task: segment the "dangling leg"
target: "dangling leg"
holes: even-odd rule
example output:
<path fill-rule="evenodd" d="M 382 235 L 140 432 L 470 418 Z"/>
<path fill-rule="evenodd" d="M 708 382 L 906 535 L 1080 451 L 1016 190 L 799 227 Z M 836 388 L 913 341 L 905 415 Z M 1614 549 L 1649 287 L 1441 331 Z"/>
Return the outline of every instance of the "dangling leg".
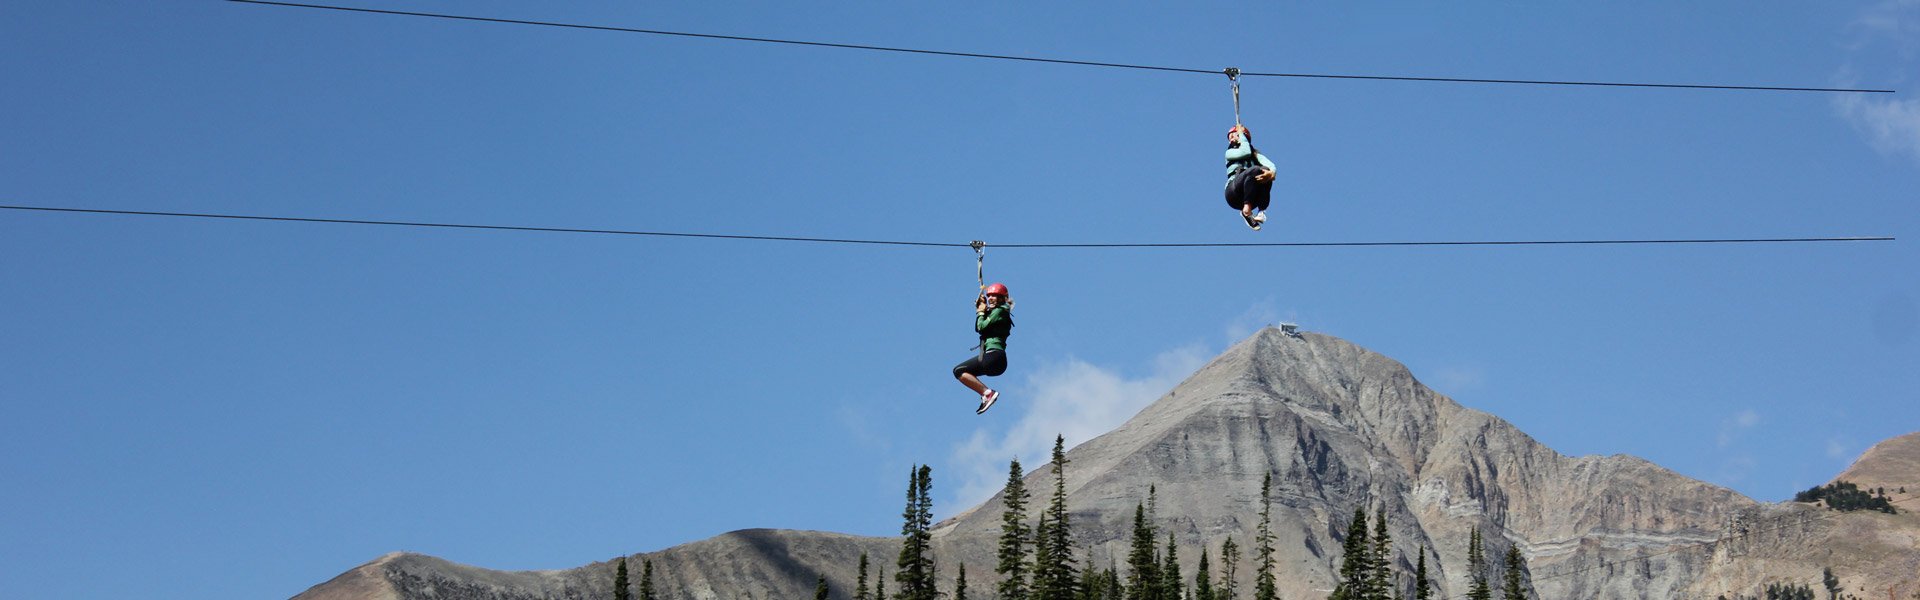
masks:
<path fill-rule="evenodd" d="M 1264 178 L 1256 177 L 1249 188 L 1249 207 L 1258 211 L 1254 219 L 1261 223 L 1265 223 L 1267 219 L 1266 212 L 1270 206 L 1272 188 L 1276 177 L 1269 176 Z"/>
<path fill-rule="evenodd" d="M 972 373 L 962 373 L 956 376 L 960 382 L 975 393 L 983 395 L 990 389 Z"/>
<path fill-rule="evenodd" d="M 983 363 L 981 375 L 992 376 L 1003 375 L 1007 368 L 1007 362 L 1004 350 L 993 350 L 985 352 L 981 358 Z M 983 392 L 981 402 L 976 410 L 976 414 L 983 414 L 995 403 L 1000 395 L 998 391 L 989 388 Z"/>
<path fill-rule="evenodd" d="M 980 356 L 975 356 L 955 366 L 953 372 L 955 378 L 976 394 L 984 395 L 992 390 L 978 379 L 978 374 L 986 372 L 985 366 L 982 361 Z"/>
<path fill-rule="evenodd" d="M 1254 202 L 1250 193 L 1255 184 L 1249 180 L 1258 169 L 1243 169 L 1235 174 L 1229 181 L 1225 191 L 1227 203 L 1231 206 L 1239 210 L 1243 219 L 1249 227 L 1258 230 L 1260 222 L 1255 219 Z"/>

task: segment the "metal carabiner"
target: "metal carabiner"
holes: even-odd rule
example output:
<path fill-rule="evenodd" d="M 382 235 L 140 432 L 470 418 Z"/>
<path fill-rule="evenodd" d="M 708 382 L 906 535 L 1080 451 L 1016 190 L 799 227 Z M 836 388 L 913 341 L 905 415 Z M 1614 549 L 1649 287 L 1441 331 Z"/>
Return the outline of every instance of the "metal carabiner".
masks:
<path fill-rule="evenodd" d="M 1230 79 L 1234 103 L 1234 113 L 1236 126 L 1241 125 L 1240 110 L 1240 88 L 1237 79 L 1241 72 L 1237 67 L 1228 67 L 1222 71 Z"/>

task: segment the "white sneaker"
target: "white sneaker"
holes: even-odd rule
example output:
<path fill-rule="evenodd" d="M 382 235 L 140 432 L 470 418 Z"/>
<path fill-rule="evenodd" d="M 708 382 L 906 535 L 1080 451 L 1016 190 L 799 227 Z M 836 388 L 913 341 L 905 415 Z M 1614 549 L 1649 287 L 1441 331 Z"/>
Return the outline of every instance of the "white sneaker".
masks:
<path fill-rule="evenodd" d="M 1265 223 L 1267 220 L 1267 216 L 1265 211 L 1258 213 L 1254 216 L 1254 220 L 1261 223 Z"/>
<path fill-rule="evenodd" d="M 976 414 L 982 414 L 988 410 L 997 400 L 999 393 L 995 390 L 989 389 L 982 397 L 980 405 L 976 410 Z"/>

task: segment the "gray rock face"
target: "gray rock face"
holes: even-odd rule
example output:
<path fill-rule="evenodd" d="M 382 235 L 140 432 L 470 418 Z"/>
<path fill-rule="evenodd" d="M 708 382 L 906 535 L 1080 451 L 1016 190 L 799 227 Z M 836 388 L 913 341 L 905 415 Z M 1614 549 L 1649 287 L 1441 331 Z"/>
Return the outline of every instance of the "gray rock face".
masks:
<path fill-rule="evenodd" d="M 1564 457 L 1501 420 L 1464 407 L 1420 384 L 1402 364 L 1339 339 L 1310 333 L 1296 339 L 1269 328 L 1231 348 L 1121 427 L 1069 450 L 1066 486 L 1082 566 L 1124 562 L 1134 508 L 1157 488 L 1157 527 L 1179 540 L 1182 572 L 1191 578 L 1204 545 L 1218 570 L 1220 544 L 1231 536 L 1243 549 L 1240 587 L 1251 596 L 1253 536 L 1259 520 L 1261 477 L 1273 473 L 1278 580 L 1283 598 L 1321 598 L 1334 586 L 1344 531 L 1354 508 L 1385 511 L 1401 571 L 1408 574 L 1423 547 L 1437 588 L 1448 597 L 1466 592 L 1468 532 L 1482 530 L 1497 589 L 1499 558 L 1511 545 L 1522 550 L 1539 598 L 1672 598 L 1732 592 L 1750 593 L 1766 576 L 1713 542 L 1736 523 L 1803 513 L 1805 506 L 1764 506 L 1723 488 L 1690 479 L 1632 456 Z M 816 532 L 746 530 L 633 558 L 654 559 L 659 587 L 675 599 L 809 597 L 816 573 L 827 575 L 837 597 L 850 597 L 859 553 L 868 552 L 876 566 L 892 563 L 899 541 Z M 611 598 L 612 562 L 553 572 L 495 572 L 416 555 L 388 555 L 295 597 L 299 599 Z M 991 591 L 1001 507 L 997 497 L 936 526 L 934 548 L 943 580 L 965 563 L 976 596 Z M 1032 470 L 1027 480 L 1038 507 L 1051 492 L 1056 471 L 1049 465 Z M 1897 559 L 1912 562 L 1920 553 L 1910 548 Z"/>

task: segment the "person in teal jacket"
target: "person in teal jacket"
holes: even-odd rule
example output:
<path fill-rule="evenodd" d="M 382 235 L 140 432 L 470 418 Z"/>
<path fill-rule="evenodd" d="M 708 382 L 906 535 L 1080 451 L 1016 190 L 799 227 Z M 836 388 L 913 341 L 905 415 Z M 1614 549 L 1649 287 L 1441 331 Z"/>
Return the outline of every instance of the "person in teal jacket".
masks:
<path fill-rule="evenodd" d="M 953 374 L 966 387 L 979 394 L 981 398 L 976 414 L 985 413 L 997 400 L 999 392 L 987 387 L 978 377 L 1002 375 L 1008 367 L 1005 353 L 1006 341 L 1013 326 L 1011 314 L 1012 305 L 1006 286 L 997 282 L 985 287 L 976 301 L 975 329 L 980 341 L 980 354 L 965 361 L 954 367 Z"/>
<path fill-rule="evenodd" d="M 1249 227 L 1258 231 L 1266 220 L 1265 212 L 1269 206 L 1272 186 L 1276 173 L 1274 164 L 1252 146 L 1250 131 L 1245 126 L 1237 124 L 1230 129 L 1228 135 L 1229 146 L 1225 153 L 1227 180 L 1225 187 L 1225 199 L 1228 204 L 1239 211 Z"/>

